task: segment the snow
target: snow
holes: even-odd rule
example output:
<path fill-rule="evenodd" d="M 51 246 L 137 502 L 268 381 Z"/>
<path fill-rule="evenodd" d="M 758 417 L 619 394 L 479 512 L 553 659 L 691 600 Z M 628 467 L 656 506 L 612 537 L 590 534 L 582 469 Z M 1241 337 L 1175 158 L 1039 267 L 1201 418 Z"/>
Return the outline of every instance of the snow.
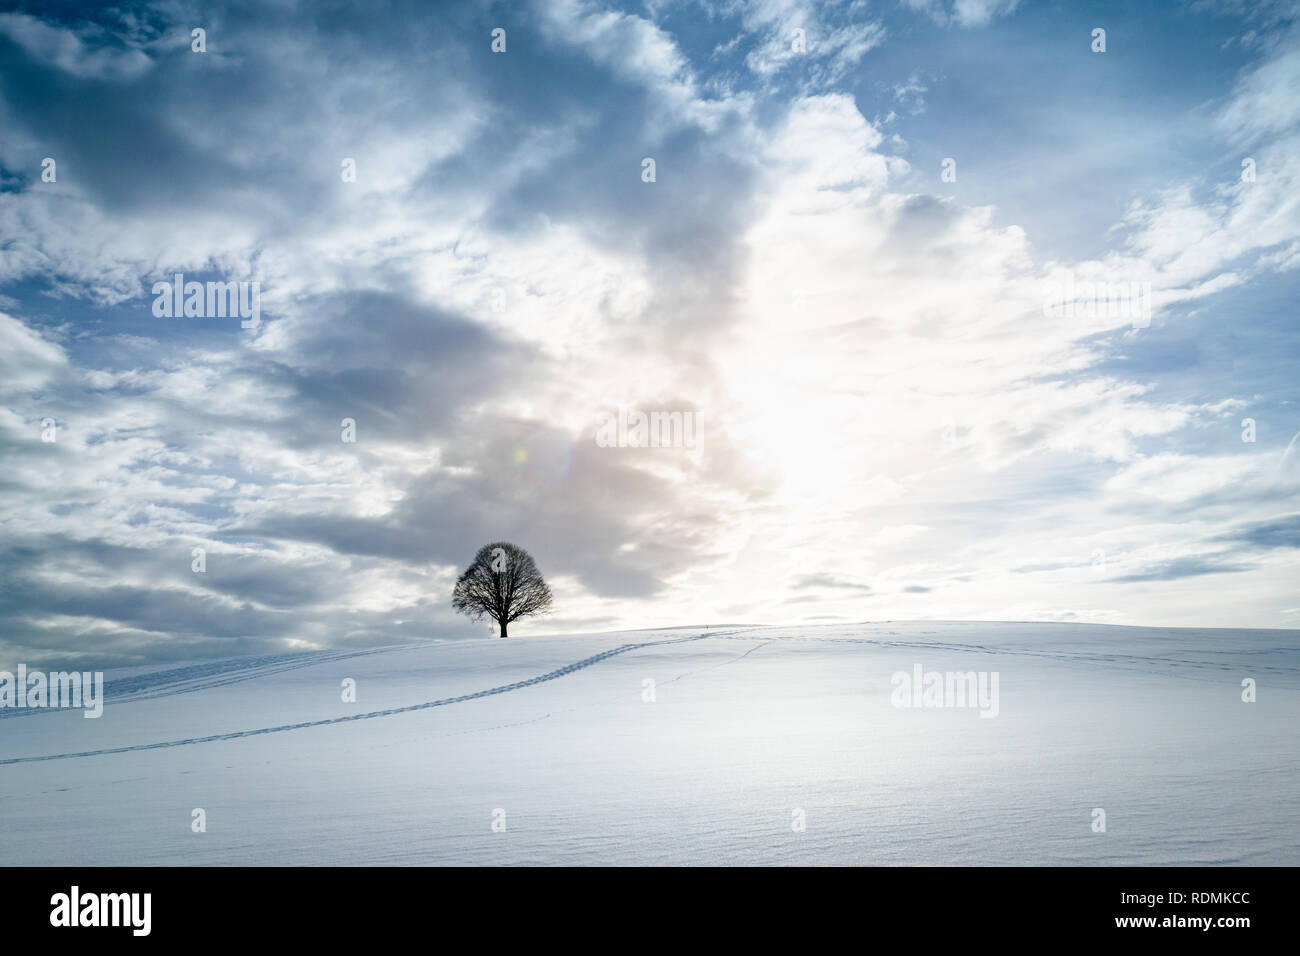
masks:
<path fill-rule="evenodd" d="M 472 640 L 219 661 L 108 673 L 104 717 L 87 721 L 79 711 L 0 711 L 0 860 L 10 864 L 78 865 L 375 864 L 1300 864 L 1300 631 L 1163 629 L 1061 624 L 910 622 L 826 626 L 694 628 L 593 635 Z M 891 675 L 919 664 L 927 671 L 999 672 L 999 714 L 984 720 L 976 708 L 904 708 L 891 705 Z M 1242 702 L 1242 679 L 1256 679 L 1258 700 Z M 357 681 L 357 703 L 341 700 L 344 678 Z M 191 832 L 193 809 L 205 810 L 207 832 Z M 1092 832 L 1094 807 L 1106 811 L 1106 833 Z"/>

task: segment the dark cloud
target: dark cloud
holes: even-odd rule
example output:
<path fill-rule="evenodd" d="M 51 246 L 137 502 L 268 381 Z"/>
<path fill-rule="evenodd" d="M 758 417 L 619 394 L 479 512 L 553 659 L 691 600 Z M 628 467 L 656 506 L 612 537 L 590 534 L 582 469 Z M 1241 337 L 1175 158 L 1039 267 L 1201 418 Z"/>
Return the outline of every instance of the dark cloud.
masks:
<path fill-rule="evenodd" d="M 840 578 L 826 573 L 815 573 L 798 577 L 789 585 L 796 590 L 801 590 L 811 588 L 820 588 L 839 589 L 867 593 L 872 591 L 871 586 Z"/>
<path fill-rule="evenodd" d="M 728 422 L 728 348 L 749 343 L 735 324 L 774 305 L 754 300 L 753 227 L 807 158 L 828 144 L 774 142 L 794 101 L 832 73 L 843 126 L 873 142 L 839 76 L 859 61 L 831 44 L 758 80 L 746 73 L 785 26 L 746 27 L 746 11 L 672 9 L 613 14 L 593 6 L 389 3 L 278 6 L 226 1 L 192 12 L 169 4 L 100 8 L 54 1 L 0 22 L 1 304 L 16 318 L 0 320 L 0 487 L 7 507 L 0 550 L 0 655 L 135 662 L 480 633 L 447 609 L 449 580 L 485 541 L 514 540 L 594 611 L 551 620 L 551 626 L 613 625 L 603 600 L 660 601 L 696 569 L 725 566 L 780 519 L 781 451 L 762 422 Z M 798 202 L 789 223 L 842 201 L 862 217 L 827 219 L 846 244 L 825 248 L 851 299 L 858 280 L 897 279 L 887 295 L 864 295 L 824 329 L 804 328 L 791 367 L 863 348 L 904 355 L 920 342 L 961 351 L 940 365 L 997 368 L 941 303 L 910 323 L 896 314 L 913 278 L 944 287 L 963 269 L 992 277 L 1009 267 L 968 205 L 910 188 L 887 203 L 838 181 Z M 940 510 L 960 536 L 940 560 L 1036 520 L 1065 497 L 1086 499 L 1109 474 L 1078 463 L 963 484 L 941 496 L 881 446 L 880 473 L 907 490 L 918 525 Z M 154 318 L 149 284 L 176 270 L 195 280 L 267 276 L 262 327 L 250 334 L 233 321 Z M 1286 349 L 1236 345 L 1245 331 L 1211 316 L 1223 338 L 1142 339 L 1128 368 L 1165 374 L 1238 365 L 1243 349 L 1264 365 L 1248 381 L 1284 381 L 1268 398 L 1284 408 Z M 701 451 L 596 447 L 592 433 L 597 412 L 626 401 L 703 413 Z M 1081 402 L 1076 416 L 1027 408 L 981 427 L 959 421 L 952 470 L 979 436 L 1005 459 L 1041 451 L 1095 410 Z M 1242 504 L 1277 504 L 1274 485 L 1224 486 L 1191 503 L 1135 500 L 1117 507 L 1179 519 L 1203 507 L 1236 521 Z M 848 574 L 806 573 L 788 580 L 796 602 L 878 598 Z M 1243 526 L 1216 539 L 1244 552 L 1297 546 L 1296 516 Z M 1116 581 L 1159 580 L 1248 569 L 1228 554 L 1174 560 Z M 864 414 L 892 416 L 873 372 L 847 368 L 819 394 L 861 393 Z M 834 490 L 839 528 L 876 521 L 877 505 Z M 866 22 L 852 10 L 819 11 L 825 32 Z M 484 290 L 507 285 L 512 312 L 487 313 Z M 920 399 L 930 363 L 919 362 L 904 400 Z M 490 28 L 507 27 L 509 53 L 490 52 Z M 35 437 L 45 416 L 60 423 L 59 443 Z M 207 29 L 208 54 L 190 52 L 192 26 Z M 206 574 L 189 571 L 194 546 L 208 548 Z M 58 183 L 39 181 L 45 155 L 58 160 Z M 357 159 L 358 183 L 340 182 L 342 158 Z M 674 25 L 671 44 L 639 16 Z M 356 444 L 340 441 L 343 418 L 356 420 Z M 656 160 L 656 182 L 640 180 L 645 156 Z M 1016 326 L 999 346 L 1036 332 Z M 969 132 L 945 121 L 942 140 Z M 851 171 L 865 156 L 833 158 Z M 933 556 L 918 544 L 912 569 Z M 1065 351 L 1048 365 L 1075 368 Z"/>
<path fill-rule="evenodd" d="M 1134 582 L 1163 581 L 1216 574 L 1241 572 L 1250 570 L 1256 565 L 1243 563 L 1235 560 L 1227 552 L 1218 554 L 1181 557 L 1156 564 L 1142 570 L 1108 579 L 1112 582 Z"/>
<path fill-rule="evenodd" d="M 1300 548 L 1300 512 L 1266 521 L 1247 524 L 1227 533 L 1219 535 L 1211 540 L 1237 543 L 1255 550 L 1267 550 L 1285 548 Z"/>

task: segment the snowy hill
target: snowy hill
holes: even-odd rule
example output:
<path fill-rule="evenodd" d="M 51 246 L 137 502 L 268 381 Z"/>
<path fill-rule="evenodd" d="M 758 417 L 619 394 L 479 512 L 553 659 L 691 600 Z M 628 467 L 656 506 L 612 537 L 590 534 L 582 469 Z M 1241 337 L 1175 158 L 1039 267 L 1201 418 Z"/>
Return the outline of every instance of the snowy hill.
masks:
<path fill-rule="evenodd" d="M 78 711 L 0 710 L 0 860 L 12 864 L 1103 864 L 1295 864 L 1300 862 L 1300 637 L 1296 631 L 1157 629 L 1054 624 L 890 623 L 818 627 L 685 629 L 564 637 L 516 637 L 218 661 L 109 674 L 103 717 L 89 721 Z M 997 706 L 916 706 L 922 692 L 898 687 L 919 672 L 996 675 Z M 1257 701 L 1242 702 L 1246 678 L 1257 683 Z M 194 809 L 204 810 L 206 833 L 191 830 Z M 346 679 L 356 681 L 356 703 L 341 699 Z M 1097 808 L 1105 810 L 1106 832 L 1093 832 Z"/>

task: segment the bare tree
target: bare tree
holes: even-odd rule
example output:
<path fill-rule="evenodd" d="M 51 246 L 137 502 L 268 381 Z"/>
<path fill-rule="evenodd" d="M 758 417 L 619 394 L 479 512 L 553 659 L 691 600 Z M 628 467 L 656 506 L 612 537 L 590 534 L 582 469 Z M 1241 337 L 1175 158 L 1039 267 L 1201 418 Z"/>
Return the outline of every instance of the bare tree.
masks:
<path fill-rule="evenodd" d="M 507 542 L 497 542 L 480 548 L 469 567 L 458 579 L 453 594 L 452 606 L 457 611 L 465 613 L 475 622 L 487 615 L 499 624 L 500 638 L 507 637 L 508 624 L 522 617 L 549 611 L 552 604 L 552 595 L 533 559 L 525 550 Z"/>

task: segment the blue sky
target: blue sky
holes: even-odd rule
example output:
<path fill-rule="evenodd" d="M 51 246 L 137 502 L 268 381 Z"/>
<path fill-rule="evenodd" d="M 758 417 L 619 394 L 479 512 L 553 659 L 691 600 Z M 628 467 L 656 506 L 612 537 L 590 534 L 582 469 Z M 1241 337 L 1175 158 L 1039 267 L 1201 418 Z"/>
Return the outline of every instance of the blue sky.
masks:
<path fill-rule="evenodd" d="M 482 543 L 506 538 L 530 550 L 553 586 L 556 612 L 520 634 L 714 622 L 782 623 L 920 618 L 1279 627 L 1300 625 L 1296 279 L 1300 258 L 1300 56 L 1294 4 L 1233 2 L 1078 4 L 982 0 L 831 4 L 760 2 L 369 4 L 355 9 L 298 4 L 9 5 L 0 23 L 0 660 L 128 663 L 485 634 L 450 611 L 451 584 Z M 192 282 L 258 282 L 262 320 L 155 316 L 153 284 L 180 271 Z M 598 422 L 619 409 L 696 415 L 694 447 L 606 447 Z M 1065 285 L 1147 293 L 1141 320 L 1100 311 L 1083 291 L 1070 314 L 1047 304 Z"/>

